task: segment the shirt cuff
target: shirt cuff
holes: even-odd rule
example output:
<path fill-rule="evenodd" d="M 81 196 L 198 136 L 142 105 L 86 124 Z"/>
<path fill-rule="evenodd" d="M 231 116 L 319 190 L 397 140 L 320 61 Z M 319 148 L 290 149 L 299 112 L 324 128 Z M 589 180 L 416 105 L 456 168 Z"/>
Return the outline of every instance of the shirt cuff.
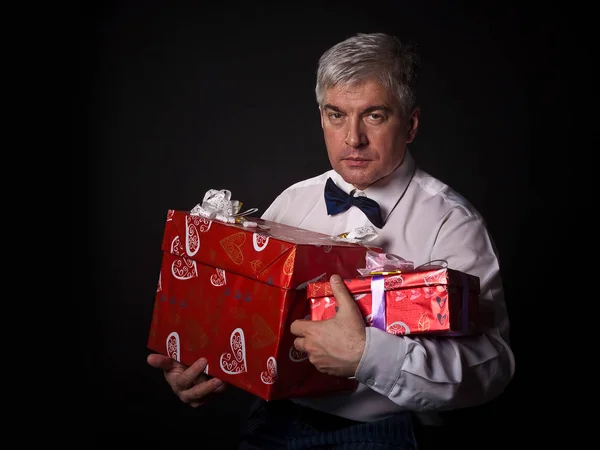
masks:
<path fill-rule="evenodd" d="M 356 380 L 368 386 L 375 391 L 383 395 L 388 395 L 398 380 L 405 357 L 406 353 L 406 342 L 403 337 L 394 335 L 373 327 L 366 327 L 366 339 L 364 351 L 355 373 Z"/>

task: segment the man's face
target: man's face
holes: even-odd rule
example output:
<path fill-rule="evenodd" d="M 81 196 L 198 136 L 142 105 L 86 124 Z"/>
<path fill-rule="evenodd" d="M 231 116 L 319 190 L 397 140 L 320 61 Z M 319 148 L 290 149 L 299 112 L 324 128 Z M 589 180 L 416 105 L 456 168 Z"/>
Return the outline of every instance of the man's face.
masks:
<path fill-rule="evenodd" d="M 335 86 L 325 91 L 323 106 L 321 108 L 321 123 L 330 162 L 334 170 L 340 174 L 345 181 L 362 190 L 381 178 L 389 174 L 400 164 L 406 151 L 406 145 L 414 139 L 418 127 L 419 113 L 418 108 L 408 118 L 404 117 L 393 95 L 374 80 L 369 79 L 357 84 Z"/>

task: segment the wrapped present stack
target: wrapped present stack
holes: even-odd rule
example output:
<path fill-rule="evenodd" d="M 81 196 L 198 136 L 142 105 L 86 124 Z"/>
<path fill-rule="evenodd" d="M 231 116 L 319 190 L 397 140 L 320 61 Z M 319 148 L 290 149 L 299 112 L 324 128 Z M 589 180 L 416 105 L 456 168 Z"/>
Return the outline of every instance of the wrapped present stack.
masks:
<path fill-rule="evenodd" d="M 162 244 L 163 254 L 148 341 L 148 348 L 188 365 L 203 356 L 209 361 L 206 373 L 268 400 L 316 395 L 355 389 L 355 381 L 320 373 L 309 361 L 306 354 L 297 351 L 293 345 L 294 337 L 289 330 L 292 320 L 310 318 L 310 306 L 306 298 L 306 287 L 311 282 L 327 280 L 334 273 L 350 279 L 363 264 L 368 251 L 380 252 L 356 240 L 345 240 L 257 218 L 240 212 L 241 203 L 231 200 L 231 191 L 209 190 L 201 203 L 190 211 L 168 210 Z"/>
<path fill-rule="evenodd" d="M 364 268 L 359 269 L 360 276 L 345 279 L 345 284 L 353 295 L 368 326 L 374 326 L 394 335 L 411 335 L 428 334 L 451 336 L 467 335 L 478 332 L 479 278 L 447 267 L 443 264 L 431 264 L 415 269 L 413 263 L 401 257 L 384 253 L 367 252 Z M 334 316 L 336 302 L 328 281 L 309 282 L 306 293 L 311 305 L 311 320 L 325 320 Z"/>

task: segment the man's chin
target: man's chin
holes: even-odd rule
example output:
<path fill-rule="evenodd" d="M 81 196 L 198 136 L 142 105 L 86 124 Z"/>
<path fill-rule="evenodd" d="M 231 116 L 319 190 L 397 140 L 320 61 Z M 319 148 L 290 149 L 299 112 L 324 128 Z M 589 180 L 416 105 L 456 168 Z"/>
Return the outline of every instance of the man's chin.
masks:
<path fill-rule="evenodd" d="M 366 189 L 372 183 L 371 178 L 364 170 L 360 171 L 347 171 L 347 170 L 340 174 L 347 183 L 352 185 L 356 188 L 362 190 Z"/>

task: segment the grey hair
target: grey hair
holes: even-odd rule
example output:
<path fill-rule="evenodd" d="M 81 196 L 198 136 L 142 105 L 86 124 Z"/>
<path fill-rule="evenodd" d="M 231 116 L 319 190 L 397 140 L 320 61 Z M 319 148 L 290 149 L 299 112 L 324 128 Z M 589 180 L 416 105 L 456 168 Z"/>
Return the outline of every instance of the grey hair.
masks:
<path fill-rule="evenodd" d="M 396 37 L 382 33 L 374 33 L 370 34 L 360 33 L 335 45 L 326 51 L 320 58 L 318 64 L 316 86 L 315 90 L 317 102 L 322 108 L 325 91 L 330 88 L 340 84 L 354 84 L 373 77 L 384 87 L 393 92 L 404 114 L 409 115 L 415 107 L 417 102 L 416 93 L 418 78 L 419 57 L 414 47 L 408 44 L 401 43 Z"/>

